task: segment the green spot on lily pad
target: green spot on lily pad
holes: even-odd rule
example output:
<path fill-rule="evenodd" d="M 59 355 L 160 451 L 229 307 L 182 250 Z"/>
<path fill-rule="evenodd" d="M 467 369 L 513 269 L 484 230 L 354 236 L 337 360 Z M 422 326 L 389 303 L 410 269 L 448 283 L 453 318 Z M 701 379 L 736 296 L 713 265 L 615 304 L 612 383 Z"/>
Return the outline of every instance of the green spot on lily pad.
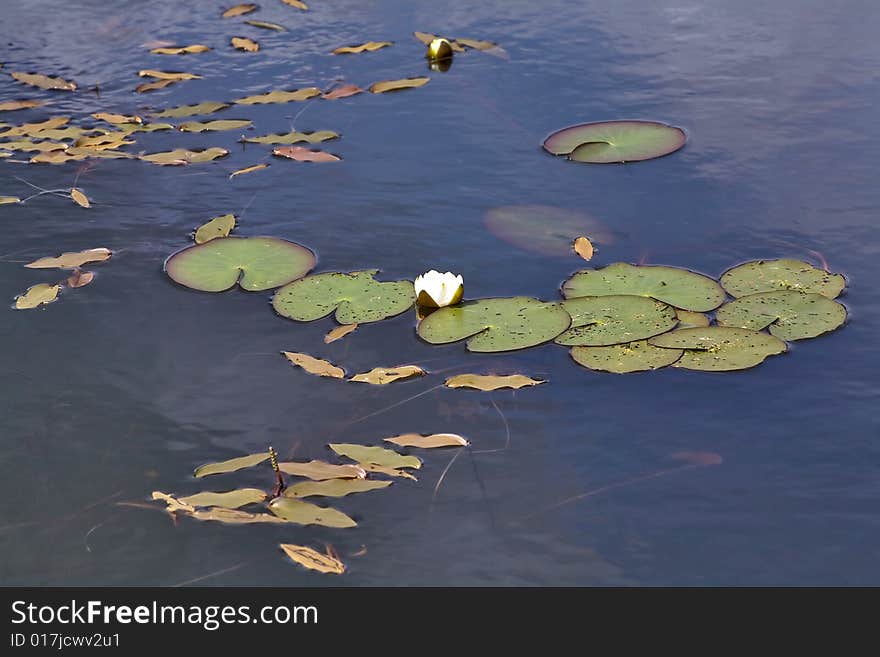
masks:
<path fill-rule="evenodd" d="M 628 373 L 658 369 L 675 363 L 683 354 L 683 350 L 678 349 L 655 347 L 646 340 L 640 340 L 624 344 L 594 347 L 584 346 L 579 346 L 571 348 L 571 356 L 579 364 L 590 369 L 615 373 Z"/>
<path fill-rule="evenodd" d="M 716 321 L 721 326 L 728 326 L 759 330 L 769 327 L 770 333 L 783 340 L 795 340 L 811 338 L 836 329 L 844 323 L 847 315 L 846 308 L 838 302 L 816 293 L 807 293 L 791 290 L 772 291 L 744 296 L 722 306 L 716 313 Z"/>
<path fill-rule="evenodd" d="M 758 365 L 769 356 L 784 353 L 787 349 L 786 343 L 775 336 L 747 329 L 723 327 L 697 327 L 677 330 L 651 338 L 648 342 L 653 346 L 685 351 L 673 366 L 692 370 L 711 371 L 725 371 L 745 369 Z"/>
<path fill-rule="evenodd" d="M 406 311 L 413 305 L 415 298 L 413 284 L 409 281 L 380 282 L 373 279 L 378 270 L 373 269 L 348 273 L 331 272 L 307 277 L 285 286 L 276 293 L 273 299 L 273 307 L 278 314 L 298 321 L 311 321 L 323 318 L 335 310 L 336 320 L 341 324 L 359 324 L 379 321 Z"/>
<path fill-rule="evenodd" d="M 764 260 L 749 262 L 731 269 L 722 275 L 720 281 L 725 290 L 733 296 L 738 297 L 764 292 L 784 290 L 795 290 L 807 293 L 817 293 L 833 299 L 841 293 L 847 283 L 841 274 L 833 274 L 803 261 L 794 259 L 779 259 L 777 260 Z"/>
<path fill-rule="evenodd" d="M 668 305 L 648 297 L 627 295 L 611 295 L 594 297 L 580 297 L 565 301 L 561 305 L 572 317 L 571 328 L 557 338 L 556 343 L 569 346 L 604 346 L 625 343 L 648 338 L 670 330 L 677 324 L 675 309 Z"/>
<path fill-rule="evenodd" d="M 618 163 L 638 161 L 656 158 L 669 154 L 683 147 L 687 139 L 683 129 L 652 121 L 627 120 L 625 121 L 603 121 L 572 126 L 558 131 L 550 135 L 543 144 L 544 149 L 555 155 L 567 155 L 569 160 L 591 163 Z"/>
<path fill-rule="evenodd" d="M 165 272 L 177 283 L 196 290 L 210 292 L 221 292 L 238 285 L 247 291 L 260 291 L 278 287 L 302 277 L 312 269 L 315 263 L 315 254 L 305 246 L 282 239 L 270 237 L 220 237 L 201 244 L 184 248 L 168 258 L 165 263 Z"/>
<path fill-rule="evenodd" d="M 705 312 L 717 308 L 725 298 L 724 290 L 712 279 L 685 269 L 659 266 L 637 266 L 624 263 L 614 263 L 603 268 L 578 272 L 565 282 L 562 289 L 563 295 L 568 299 L 587 296 L 632 295 L 650 297 L 676 307 L 697 312 Z"/>
<path fill-rule="evenodd" d="M 560 304 L 548 303 L 529 297 L 487 299 L 465 303 L 457 306 L 441 308 L 421 321 L 418 328 L 419 337 L 432 344 L 452 343 L 469 337 L 467 349 L 474 352 L 497 352 L 531 347 L 554 339 L 571 325 L 571 317 Z"/>

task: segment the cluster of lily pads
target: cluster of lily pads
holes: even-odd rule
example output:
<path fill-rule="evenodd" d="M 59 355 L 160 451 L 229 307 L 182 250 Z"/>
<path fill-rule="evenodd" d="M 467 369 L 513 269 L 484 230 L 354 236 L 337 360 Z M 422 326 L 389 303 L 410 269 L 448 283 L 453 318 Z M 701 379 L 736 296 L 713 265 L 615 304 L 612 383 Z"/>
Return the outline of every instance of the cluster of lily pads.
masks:
<path fill-rule="evenodd" d="M 670 365 L 691 370 L 721 371 L 746 369 L 787 350 L 786 341 L 812 338 L 840 327 L 846 321 L 846 308 L 835 299 L 845 288 L 845 278 L 798 260 L 782 259 L 749 262 L 726 271 L 718 280 L 681 268 L 620 263 L 576 272 L 562 286 L 563 301 L 521 297 L 476 299 L 424 313 L 417 326 L 418 337 L 431 344 L 464 343 L 471 352 L 498 352 L 528 348 L 550 342 L 571 348 L 573 360 L 590 369 L 621 373 L 651 370 Z M 167 259 L 164 269 L 175 282 L 199 291 L 220 292 L 238 286 L 251 292 L 278 288 L 271 302 L 277 315 L 298 321 L 314 321 L 332 314 L 341 325 L 376 322 L 404 313 L 417 303 L 412 281 L 377 281 L 378 269 L 310 274 L 316 263 L 315 253 L 303 245 L 273 237 L 221 237 L 180 250 Z M 706 313 L 714 311 L 714 322 Z"/>

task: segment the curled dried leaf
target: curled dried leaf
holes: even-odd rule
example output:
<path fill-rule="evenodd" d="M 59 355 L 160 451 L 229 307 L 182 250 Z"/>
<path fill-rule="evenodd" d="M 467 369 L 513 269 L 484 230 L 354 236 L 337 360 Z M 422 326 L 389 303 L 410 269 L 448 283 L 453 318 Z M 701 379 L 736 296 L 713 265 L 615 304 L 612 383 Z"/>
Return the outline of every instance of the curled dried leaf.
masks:
<path fill-rule="evenodd" d="M 0 196 L 0 205 L 13 204 L 20 203 L 21 199 L 19 197 L 7 196 Z"/>
<path fill-rule="evenodd" d="M 287 556 L 295 562 L 309 569 L 324 573 L 335 574 L 343 574 L 346 568 L 343 562 L 333 555 L 329 546 L 326 554 L 320 553 L 311 548 L 305 546 L 290 544 L 280 544 L 280 546 Z"/>
<path fill-rule="evenodd" d="M 60 285 L 42 283 L 30 287 L 26 291 L 15 298 L 15 309 L 32 309 L 36 307 L 54 302 L 57 298 L 60 291 Z"/>
<path fill-rule="evenodd" d="M 490 391 L 502 388 L 508 388 L 517 389 L 528 386 L 534 386 L 542 384 L 546 382 L 545 380 L 536 380 L 524 375 L 518 374 L 501 376 L 491 375 L 465 374 L 461 374 L 450 377 L 446 380 L 445 385 L 451 388 L 459 388 L 463 387 L 476 389 L 484 391 Z"/>
<path fill-rule="evenodd" d="M 244 37 L 232 37 L 230 42 L 233 47 L 239 50 L 247 52 L 258 52 L 260 48 L 259 43 L 248 38 Z"/>
<path fill-rule="evenodd" d="M 243 168 L 235 171 L 230 174 L 228 178 L 231 179 L 237 176 L 253 172 L 264 169 L 269 167 L 269 165 L 264 163 L 259 164 Z"/>
<path fill-rule="evenodd" d="M 85 286 L 93 281 L 95 274 L 89 271 L 84 271 L 76 268 L 66 281 L 67 288 L 77 288 Z"/>
<path fill-rule="evenodd" d="M 585 260 L 588 261 L 592 259 L 594 253 L 594 249 L 592 244 L 588 238 L 584 236 L 579 236 L 574 240 L 573 245 L 574 251 Z"/>
<path fill-rule="evenodd" d="M 195 54 L 207 52 L 211 50 L 211 48 L 205 45 L 199 44 L 195 44 L 187 46 L 170 46 L 154 48 L 150 50 L 150 54 L 173 55 Z"/>
<path fill-rule="evenodd" d="M 332 54 L 355 54 L 365 52 L 371 52 L 394 45 L 389 41 L 383 41 L 379 42 L 375 41 L 371 41 L 359 45 L 338 47 L 332 51 Z"/>
<path fill-rule="evenodd" d="M 369 91 L 375 94 L 420 87 L 428 83 L 430 79 L 429 77 L 416 77 L 409 78 L 376 82 L 369 87 Z"/>
<path fill-rule="evenodd" d="M 282 354 L 293 364 L 300 367 L 310 374 L 326 377 L 338 378 L 340 379 L 345 377 L 345 371 L 341 368 L 334 365 L 328 361 L 316 358 L 307 354 L 295 352 L 282 351 Z"/>
<path fill-rule="evenodd" d="M 201 79 L 202 76 L 184 72 L 169 72 L 150 69 L 146 69 L 138 71 L 138 76 L 143 77 L 150 77 L 162 80 L 168 80 L 179 81 L 197 79 Z"/>
<path fill-rule="evenodd" d="M 76 188 L 72 188 L 70 194 L 71 199 L 80 206 L 84 208 L 90 208 L 90 202 L 87 196 L 83 192 Z"/>
<path fill-rule="evenodd" d="M 469 442 L 459 435 L 450 433 L 444 433 L 425 435 L 410 433 L 384 439 L 384 440 L 398 445 L 407 447 L 430 448 L 435 448 L 455 446 L 457 447 L 468 446 Z"/>
<path fill-rule="evenodd" d="M 71 269 L 79 267 L 86 263 L 95 262 L 104 262 L 112 256 L 111 250 L 101 247 L 75 252 L 67 252 L 55 257 L 47 257 L 41 258 L 23 266 L 30 268 L 54 268 Z"/>
<path fill-rule="evenodd" d="M 417 365 L 405 365 L 391 368 L 377 367 L 367 372 L 354 375 L 350 380 L 356 382 L 360 382 L 369 383 L 375 385 L 385 385 L 400 380 L 423 376 L 428 373 Z"/>
<path fill-rule="evenodd" d="M 230 7 L 222 12 L 221 17 L 228 18 L 240 16 L 256 11 L 259 7 L 259 5 L 252 3 L 243 3 Z"/>
<path fill-rule="evenodd" d="M 303 10 L 308 10 L 308 5 L 301 0 L 281 0 L 284 4 Z"/>
<path fill-rule="evenodd" d="M 358 328 L 357 322 L 352 324 L 347 324 L 338 326 L 327 333 L 324 338 L 325 345 L 341 339 Z"/>
<path fill-rule="evenodd" d="M 364 90 L 358 86 L 353 84 L 345 84 L 322 94 L 322 98 L 330 100 L 343 98 L 359 94 L 364 92 Z"/>
<path fill-rule="evenodd" d="M 245 20 L 244 23 L 262 29 L 277 31 L 286 31 L 285 27 L 279 24 L 265 21 L 255 20 Z"/>
<path fill-rule="evenodd" d="M 95 119 L 104 121 L 113 124 L 143 124 L 143 120 L 142 117 L 135 115 L 126 115 L 103 112 L 98 112 L 91 115 Z"/>

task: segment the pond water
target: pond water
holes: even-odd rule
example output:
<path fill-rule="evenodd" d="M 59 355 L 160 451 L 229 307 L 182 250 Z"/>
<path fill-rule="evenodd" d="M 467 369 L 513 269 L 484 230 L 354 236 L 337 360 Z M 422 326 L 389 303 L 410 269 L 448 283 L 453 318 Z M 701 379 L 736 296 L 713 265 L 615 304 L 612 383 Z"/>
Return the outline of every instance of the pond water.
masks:
<path fill-rule="evenodd" d="M 877 332 L 880 315 L 876 107 L 880 97 L 880 13 L 873 2 L 642 1 L 315 1 L 306 13 L 269 0 L 253 18 L 284 24 L 287 32 L 262 31 L 218 15 L 229 2 L 7 0 L 0 29 L 4 70 L 37 71 L 78 81 L 77 93 L 39 92 L 0 74 L 0 101 L 28 97 L 52 99 L 47 107 L 0 115 L 11 123 L 104 111 L 128 113 L 293 88 L 431 75 L 423 89 L 339 100 L 232 108 L 209 118 L 250 118 L 257 133 L 331 129 L 343 135 L 325 148 L 344 157 L 339 164 L 311 165 L 271 159 L 267 147 L 236 144 L 238 133 L 138 134 L 136 151 L 225 146 L 230 157 L 187 167 L 159 167 L 134 160 L 55 166 L 0 163 L 0 195 L 27 196 L 27 182 L 50 189 L 78 184 L 95 203 L 88 211 L 51 194 L 1 209 L 2 296 L 9 300 L 33 283 L 55 281 L 56 272 L 21 267 L 36 257 L 103 245 L 117 252 L 91 284 L 38 311 L 6 311 L 0 324 L 0 466 L 0 583 L 49 585 L 671 585 L 880 584 L 880 439 Z M 537 204 L 586 213 L 614 238 L 600 247 L 593 264 L 627 261 L 683 266 L 711 275 L 754 258 L 794 257 L 820 262 L 848 276 L 848 325 L 748 371 L 718 374 L 670 370 L 622 376 L 596 373 L 574 365 L 565 349 L 551 345 L 500 355 L 468 355 L 461 344 L 433 347 L 415 337 L 413 312 L 361 329 L 337 343 L 322 343 L 332 319 L 302 325 L 273 316 L 268 293 L 199 294 L 174 285 L 162 272 L 163 259 L 186 244 L 193 227 L 226 211 L 241 215 L 238 234 L 283 236 L 314 248 L 320 272 L 378 267 L 389 281 L 435 268 L 463 273 L 469 298 L 523 294 L 556 299 L 561 282 L 584 262 L 521 249 L 485 229 L 484 217 L 493 207 Z M 390 489 L 332 501 L 360 522 L 356 529 L 220 525 L 170 517 L 140 506 L 154 489 L 181 494 L 271 483 L 262 469 L 195 481 L 193 467 L 275 446 L 283 457 L 329 459 L 328 441 L 372 443 L 402 432 L 456 432 L 470 438 L 474 452 L 505 447 L 510 449 L 461 455 L 433 494 L 451 452 L 426 451 L 418 483 L 398 480 Z M 542 153 L 540 143 L 549 132 L 573 123 L 618 118 L 654 119 L 682 126 L 690 137 L 684 150 L 662 159 L 624 166 L 578 165 Z M 512 393 L 433 389 L 445 374 L 379 387 L 313 378 L 281 361 L 279 349 L 309 352 L 357 370 L 415 362 L 433 371 L 521 372 L 550 382 Z M 448 73 L 428 72 L 414 30 L 497 41 L 508 57 L 472 52 L 457 57 Z M 332 544 L 350 567 L 346 577 L 321 576 L 287 563 L 276 546 L 280 543 Z M 133 94 L 141 68 L 187 71 L 204 76 L 149 94 Z M 151 56 L 142 44 L 156 40 L 211 45 L 213 52 L 182 57 Z M 681 451 L 717 452 L 720 466 L 683 468 L 672 456 Z M 332 56 L 336 46 L 387 39 L 396 45 L 372 54 Z M 259 54 L 239 53 L 227 45 L 235 34 L 261 41 Z M 269 169 L 227 180 L 233 170 L 271 160 Z"/>

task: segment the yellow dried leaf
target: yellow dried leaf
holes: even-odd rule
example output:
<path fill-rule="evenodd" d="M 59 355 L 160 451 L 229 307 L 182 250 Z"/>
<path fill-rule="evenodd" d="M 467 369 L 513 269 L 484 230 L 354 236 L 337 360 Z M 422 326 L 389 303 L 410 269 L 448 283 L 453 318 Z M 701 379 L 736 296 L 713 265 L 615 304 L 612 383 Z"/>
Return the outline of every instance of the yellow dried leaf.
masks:
<path fill-rule="evenodd" d="M 330 100 L 339 99 L 355 95 L 363 92 L 364 90 L 358 86 L 353 84 L 345 84 L 322 94 L 322 98 Z"/>
<path fill-rule="evenodd" d="M 410 433 L 384 439 L 385 441 L 406 447 L 434 448 L 454 446 L 458 447 L 463 446 L 468 446 L 469 442 L 462 437 L 456 434 L 444 433 L 425 435 Z"/>
<path fill-rule="evenodd" d="M 95 274 L 89 271 L 83 271 L 79 269 L 75 269 L 74 271 L 66 281 L 67 288 L 77 288 L 85 286 L 93 281 Z"/>
<path fill-rule="evenodd" d="M 321 94 L 320 90 L 314 87 L 305 88 L 289 91 L 278 90 L 263 94 L 245 97 L 234 101 L 237 104 L 258 104 L 283 103 L 297 101 L 304 101 Z"/>
<path fill-rule="evenodd" d="M 573 248 L 576 253 L 586 261 L 590 261 L 592 258 L 594 253 L 594 249 L 592 244 L 588 238 L 584 236 L 578 236 L 573 243 Z"/>
<path fill-rule="evenodd" d="M 268 505 L 271 512 L 287 521 L 303 525 L 318 525 L 339 528 L 356 527 L 357 523 L 345 513 L 332 508 L 323 507 L 296 499 L 282 497 L 273 499 Z"/>
<path fill-rule="evenodd" d="M 300 0 L 282 0 L 283 3 L 296 8 L 303 10 L 308 10 L 308 5 L 304 2 Z"/>
<path fill-rule="evenodd" d="M 105 261 L 111 257 L 112 253 L 109 249 L 101 247 L 75 252 L 66 252 L 57 257 L 45 257 L 24 265 L 27 268 L 52 268 L 71 269 L 79 267 L 86 263 L 95 262 L 101 262 Z"/>
<path fill-rule="evenodd" d="M 15 300 L 15 309 L 30 309 L 53 302 L 57 299 L 61 287 L 56 284 L 54 285 L 43 283 L 29 287 L 23 294 L 17 296 Z"/>
<path fill-rule="evenodd" d="M 156 114 L 155 117 L 172 118 L 180 118 L 213 113 L 222 109 L 229 107 L 229 104 L 220 102 L 209 101 L 193 105 L 181 106 L 164 110 Z"/>
<path fill-rule="evenodd" d="M 326 377 L 338 378 L 340 379 L 345 377 L 345 372 L 342 368 L 338 367 L 327 361 L 319 359 L 303 353 L 283 351 L 281 353 L 293 364 L 300 367 L 310 374 Z"/>
<path fill-rule="evenodd" d="M 287 497 L 302 498 L 313 496 L 318 496 L 338 498 L 353 494 L 386 488 L 391 485 L 392 481 L 382 480 L 356 479 L 333 479 L 318 481 L 302 481 L 286 489 L 283 494 Z"/>
<path fill-rule="evenodd" d="M 333 50 L 331 54 L 355 54 L 365 52 L 372 52 L 386 47 L 390 47 L 393 43 L 389 41 L 383 41 L 379 42 L 371 41 L 359 45 L 339 47 Z"/>
<path fill-rule="evenodd" d="M 416 77 L 394 80 L 383 81 L 372 84 L 369 88 L 369 91 L 376 94 L 383 93 L 405 89 L 421 87 L 429 82 L 430 77 Z"/>
<path fill-rule="evenodd" d="M 16 151 L 37 151 L 41 152 L 62 151 L 68 148 L 67 144 L 56 142 L 48 141 L 15 140 L 17 141 L 3 142 L 1 148 Z"/>
<path fill-rule="evenodd" d="M 291 144 L 299 142 L 318 143 L 340 137 L 338 133 L 327 130 L 321 130 L 313 132 L 294 132 L 282 134 L 272 134 L 261 136 L 244 138 L 242 141 L 249 143 L 278 144 Z"/>
<path fill-rule="evenodd" d="M 82 137 L 76 140 L 74 144 L 75 148 L 100 151 L 105 150 L 115 150 L 121 146 L 134 144 L 136 141 L 124 139 L 125 133 L 111 133 L 94 137 Z"/>
<path fill-rule="evenodd" d="M 258 453 L 232 459 L 226 461 L 206 464 L 201 466 L 195 470 L 194 477 L 198 478 L 214 474 L 227 473 L 254 466 L 267 460 L 271 457 L 267 451 Z"/>
<path fill-rule="evenodd" d="M 168 72 L 149 69 L 138 71 L 138 76 L 143 77 L 150 77 L 162 80 L 170 80 L 177 81 L 197 79 L 201 79 L 203 76 L 182 72 Z"/>
<path fill-rule="evenodd" d="M 16 100 L 0 102 L 0 111 L 13 111 L 38 107 L 44 104 L 43 102 L 38 100 L 25 99 L 23 100 Z"/>
<path fill-rule="evenodd" d="M 410 473 L 403 470 L 375 464 L 363 463 L 357 464 L 367 472 L 383 474 L 388 476 L 406 478 L 414 481 L 418 481 L 418 479 Z"/>
<path fill-rule="evenodd" d="M 198 133 L 206 131 L 217 131 L 236 130 L 246 128 L 253 123 L 249 120 L 216 120 L 205 122 L 186 122 L 179 125 L 178 128 L 181 131 Z"/>
<path fill-rule="evenodd" d="M 54 129 L 49 129 L 41 130 L 34 135 L 36 138 L 43 139 L 61 140 L 76 139 L 85 136 L 92 136 L 106 132 L 101 129 L 87 129 L 75 126 L 69 126 L 64 128 Z"/>
<path fill-rule="evenodd" d="M 324 151 L 318 150 L 312 150 L 307 148 L 296 146 L 284 146 L 273 149 L 273 155 L 283 157 L 301 162 L 309 162 L 324 163 L 341 161 L 340 157 Z"/>
<path fill-rule="evenodd" d="M 318 571 L 323 573 L 338 574 L 343 574 L 346 568 L 344 564 L 337 558 L 332 555 L 329 548 L 326 554 L 320 553 L 306 546 L 290 544 L 280 544 L 280 546 L 287 556 L 297 563 L 309 569 Z"/>
<path fill-rule="evenodd" d="M 197 228 L 194 234 L 194 240 L 198 245 L 220 237 L 227 237 L 236 225 L 236 217 L 232 214 L 226 214 L 214 218 Z"/>
<path fill-rule="evenodd" d="M 498 47 L 498 44 L 490 41 L 469 39 L 465 38 L 459 38 L 455 39 L 456 43 L 466 47 L 482 51 L 490 50 Z"/>
<path fill-rule="evenodd" d="M 239 4 L 231 7 L 223 11 L 221 15 L 224 18 L 236 17 L 256 11 L 259 7 L 257 4 L 251 3 L 247 3 L 245 4 Z"/>
<path fill-rule="evenodd" d="M 140 116 L 134 115 L 125 115 L 102 112 L 98 112 L 91 115 L 95 119 L 104 121 L 113 124 L 143 124 L 143 120 Z"/>
<path fill-rule="evenodd" d="M 228 150 L 217 147 L 213 147 L 199 151 L 193 151 L 185 149 L 176 149 L 172 151 L 151 154 L 140 156 L 140 159 L 159 165 L 187 165 L 191 163 L 198 163 L 207 162 L 228 155 Z"/>
<path fill-rule="evenodd" d="M 57 128 L 69 122 L 70 117 L 55 117 L 39 123 L 26 123 L 19 126 L 13 126 L 0 133 L 0 138 L 6 139 L 18 136 L 39 136 L 39 133 Z"/>
<path fill-rule="evenodd" d="M 120 124 L 116 126 L 117 131 L 127 134 L 135 132 L 151 132 L 169 130 L 175 129 L 175 126 L 167 123 L 151 123 L 149 124 Z"/>
<path fill-rule="evenodd" d="M 327 333 L 324 338 L 325 345 L 341 339 L 358 328 L 358 323 L 349 324 L 338 326 Z"/>
<path fill-rule="evenodd" d="M 375 385 L 385 385 L 398 380 L 411 378 L 418 376 L 424 376 L 427 372 L 420 367 L 415 365 L 405 365 L 397 367 L 389 368 L 378 367 L 373 369 L 368 372 L 358 374 L 350 378 L 351 381 L 369 383 Z"/>
<path fill-rule="evenodd" d="M 305 477 L 314 480 L 321 480 L 341 478 L 346 479 L 362 479 L 366 477 L 366 471 L 360 465 L 336 465 L 321 461 L 314 460 L 307 462 L 283 462 L 278 464 L 281 471 L 291 475 Z"/>
<path fill-rule="evenodd" d="M 136 155 L 119 151 L 109 150 L 110 145 L 106 145 L 101 149 L 97 149 L 93 147 L 86 148 L 74 147 L 69 148 L 59 155 L 67 156 L 72 160 L 79 160 L 87 158 L 118 159 L 137 159 Z"/>
<path fill-rule="evenodd" d="M 490 391 L 502 388 L 510 388 L 517 389 L 528 386 L 534 386 L 542 384 L 546 382 L 545 380 L 538 380 L 519 374 L 503 376 L 470 374 L 460 374 L 447 379 L 445 385 L 450 388 L 459 388 L 463 387 L 476 389 L 484 391 Z"/>
<path fill-rule="evenodd" d="M 407 468 L 420 469 L 422 460 L 414 456 L 402 455 L 395 451 L 381 447 L 361 445 L 349 443 L 332 443 L 328 446 L 338 454 L 349 458 L 359 463 L 368 463 L 391 468 Z"/>
<path fill-rule="evenodd" d="M 0 196 L 0 205 L 13 204 L 20 203 L 21 199 L 17 197 L 9 196 Z"/>
<path fill-rule="evenodd" d="M 265 21 L 253 20 L 245 20 L 244 23 L 262 29 L 277 31 L 286 31 L 285 27 L 276 23 L 269 22 Z"/>
<path fill-rule="evenodd" d="M 181 502 L 173 496 L 160 491 L 153 491 L 151 496 L 153 500 L 160 500 L 165 502 L 167 506 L 166 509 L 169 513 L 173 513 L 177 511 L 181 511 L 187 513 L 191 513 L 195 511 L 194 507 Z"/>
<path fill-rule="evenodd" d="M 40 74 L 33 74 L 21 72 L 11 72 L 10 75 L 18 81 L 28 85 L 48 90 L 55 90 L 74 91 L 77 87 L 74 82 L 65 80 L 59 77 L 51 77 Z"/>
<path fill-rule="evenodd" d="M 179 80 L 167 79 L 162 79 L 146 83 L 142 83 L 135 88 L 135 91 L 139 93 L 145 93 L 151 91 L 158 90 L 179 82 Z"/>
<path fill-rule="evenodd" d="M 194 44 L 192 45 L 180 47 L 181 46 L 158 47 L 150 50 L 150 54 L 173 55 L 195 54 L 207 52 L 211 50 L 211 48 L 205 45 L 199 44 Z"/>
<path fill-rule="evenodd" d="M 248 38 L 244 37 L 231 37 L 231 45 L 236 49 L 248 52 L 255 52 L 259 51 L 260 47 L 259 43 Z"/>
<path fill-rule="evenodd" d="M 90 208 L 90 202 L 87 196 L 83 192 L 76 188 L 72 188 L 70 194 L 72 200 L 80 206 L 84 208 Z"/>
<path fill-rule="evenodd" d="M 233 172 L 229 175 L 229 180 L 239 175 L 250 173 L 256 171 L 263 169 L 268 168 L 269 165 L 264 163 L 259 164 L 240 169 Z"/>
<path fill-rule="evenodd" d="M 264 491 L 253 488 L 245 488 L 224 492 L 203 492 L 177 499 L 180 503 L 196 507 L 220 507 L 228 509 L 235 509 L 250 504 L 262 502 L 267 496 Z"/>

